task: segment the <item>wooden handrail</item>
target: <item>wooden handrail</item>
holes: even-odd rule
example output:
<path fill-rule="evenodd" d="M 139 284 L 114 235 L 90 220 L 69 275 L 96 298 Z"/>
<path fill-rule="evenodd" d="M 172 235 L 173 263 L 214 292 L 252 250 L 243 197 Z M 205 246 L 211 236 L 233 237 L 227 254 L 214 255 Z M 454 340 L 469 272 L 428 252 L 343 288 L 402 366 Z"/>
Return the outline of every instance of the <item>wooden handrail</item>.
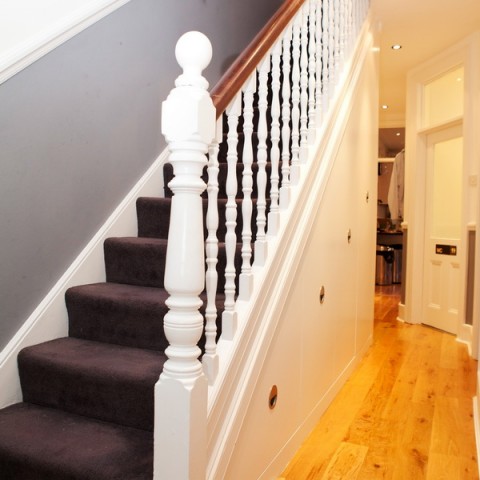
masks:
<path fill-rule="evenodd" d="M 217 119 L 223 113 L 237 93 L 278 38 L 282 32 L 296 13 L 305 2 L 305 0 L 285 0 L 279 9 L 234 62 L 211 91 L 211 96 L 217 112 Z"/>

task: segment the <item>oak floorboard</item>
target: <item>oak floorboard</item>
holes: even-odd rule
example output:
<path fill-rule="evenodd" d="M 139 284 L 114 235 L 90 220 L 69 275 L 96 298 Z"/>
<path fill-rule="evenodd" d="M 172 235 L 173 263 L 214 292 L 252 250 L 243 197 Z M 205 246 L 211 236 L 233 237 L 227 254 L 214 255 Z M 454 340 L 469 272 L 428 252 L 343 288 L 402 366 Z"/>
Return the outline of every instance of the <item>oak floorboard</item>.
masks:
<path fill-rule="evenodd" d="M 474 480 L 479 479 L 473 422 L 472 399 L 476 391 L 477 362 L 469 357 L 466 346 L 456 341 L 454 336 L 423 325 L 411 325 L 397 321 L 399 289 L 394 286 L 377 288 L 375 299 L 375 315 L 374 338 L 372 346 L 282 474 L 283 480 L 318 480 L 337 479 L 374 480 L 379 479 L 402 480 L 442 480 Z"/>

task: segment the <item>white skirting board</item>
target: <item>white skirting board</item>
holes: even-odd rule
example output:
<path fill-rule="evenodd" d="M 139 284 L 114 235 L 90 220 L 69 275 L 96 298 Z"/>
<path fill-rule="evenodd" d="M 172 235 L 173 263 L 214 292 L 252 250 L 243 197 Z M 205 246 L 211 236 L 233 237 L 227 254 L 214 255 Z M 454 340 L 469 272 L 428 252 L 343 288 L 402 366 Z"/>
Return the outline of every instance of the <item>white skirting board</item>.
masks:
<path fill-rule="evenodd" d="M 476 443 L 477 459 L 480 458 L 480 427 L 479 408 L 479 404 L 480 398 L 478 395 L 478 385 L 477 388 L 477 396 L 473 397 L 473 409 L 474 421 L 475 437 Z M 477 385 L 480 380 L 477 374 Z M 480 464 L 478 464 L 479 474 L 480 477 Z"/>
<path fill-rule="evenodd" d="M 72 286 L 105 281 L 105 273 L 103 247 L 104 240 L 109 237 L 116 236 L 137 236 L 136 199 L 141 196 L 163 197 L 163 167 L 168 154 L 166 149 L 157 159 L 132 189 L 82 251 L 22 326 L 0 354 L 0 409 L 21 400 L 22 396 L 18 374 L 17 361 L 17 354 L 24 347 L 68 335 L 68 320 L 64 297 L 66 290 Z"/>

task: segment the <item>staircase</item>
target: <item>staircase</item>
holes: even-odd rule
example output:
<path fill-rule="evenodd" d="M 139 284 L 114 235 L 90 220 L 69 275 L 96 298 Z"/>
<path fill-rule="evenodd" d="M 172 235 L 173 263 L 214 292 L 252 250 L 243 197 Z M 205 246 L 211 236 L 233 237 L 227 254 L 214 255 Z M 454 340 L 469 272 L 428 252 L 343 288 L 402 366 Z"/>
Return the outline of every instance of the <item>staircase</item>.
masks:
<path fill-rule="evenodd" d="M 168 345 L 162 326 L 162 320 L 168 311 L 165 301 L 168 296 L 163 284 L 172 192 L 167 185 L 173 177 L 172 165 L 164 166 L 165 198 L 137 198 L 138 237 L 107 238 L 104 245 L 106 282 L 72 287 L 65 294 L 69 325 L 69 336 L 23 349 L 17 358 L 24 402 L 0 410 L 0 469 L 2 480 L 60 480 L 69 479 L 88 480 L 139 480 L 152 478 L 153 454 L 154 387 L 162 371 L 166 358 L 164 351 Z M 226 142 L 229 128 L 225 125 L 224 141 L 219 153 L 219 178 L 218 207 L 220 228 L 217 232 L 219 242 L 217 310 L 222 313 L 224 296 L 221 292 L 225 282 L 225 225 L 227 162 Z M 243 166 L 240 162 L 237 166 L 238 193 L 242 191 L 241 185 Z M 241 243 L 235 257 L 238 271 L 241 263 Z M 252 218 L 256 218 L 256 192 L 254 188 Z M 205 191 L 202 202 L 206 216 L 208 202 Z M 255 157 L 252 168 L 255 181 L 258 169 Z M 238 238 L 243 228 L 240 215 L 237 225 Z M 242 198 L 237 197 L 237 210 L 241 211 Z M 217 320 L 218 336 L 221 332 L 220 313 Z M 253 243 L 255 239 L 256 224 L 252 221 Z M 239 152 L 243 151 L 242 135 L 240 135 Z M 200 348 L 204 350 L 205 338 L 201 337 Z M 266 168 L 269 173 L 272 167 L 269 161 Z M 207 182 L 206 168 L 202 179 Z"/>
<path fill-rule="evenodd" d="M 104 242 L 104 254 L 106 282 L 76 286 L 66 291 L 65 300 L 68 313 L 69 336 L 25 348 L 17 355 L 23 401 L 0 410 L 0 479 L 5 480 L 140 480 L 154 478 L 154 410 L 163 409 L 164 405 L 155 404 L 155 386 L 168 359 L 165 351 L 169 345 L 161 322 L 169 310 L 165 303 L 169 297 L 164 284 L 172 195 L 168 184 L 174 177 L 172 165 L 164 166 L 165 197 L 141 197 L 137 199 L 138 236 L 109 238 Z M 223 114 L 223 137 L 219 139 L 218 158 L 218 191 L 215 199 L 219 218 L 217 231 L 218 251 L 213 320 L 217 329 L 210 324 L 212 313 L 206 315 L 207 291 L 200 293 L 203 306 L 199 309 L 208 324 L 198 345 L 205 356 L 216 356 L 215 345 L 221 336 L 229 295 L 235 299 L 242 294 L 241 282 L 242 260 L 247 243 L 251 250 L 250 264 L 254 262 L 258 230 L 264 227 L 258 220 L 260 212 L 276 228 L 279 205 L 288 203 L 289 180 L 298 184 L 299 165 L 307 140 L 307 100 L 303 99 L 300 108 L 300 92 L 315 91 L 315 83 L 308 84 L 306 60 L 301 61 L 299 48 L 288 69 L 298 67 L 298 73 L 292 72 L 293 98 L 287 98 L 288 108 L 297 109 L 298 117 L 282 117 L 282 125 L 303 124 L 294 140 L 280 136 L 280 112 L 272 97 L 283 103 L 279 70 L 270 72 L 261 68 L 250 77 L 260 84 L 259 91 L 252 95 L 252 137 L 248 137 L 243 115 L 232 111 L 232 105 L 242 103 L 240 96 L 230 101 Z M 246 197 L 245 182 L 246 164 L 235 161 L 235 187 L 228 179 L 232 178 L 232 154 L 231 145 L 235 145 L 235 158 L 242 159 L 247 145 L 252 151 L 252 214 L 242 216 L 242 203 Z M 303 37 L 312 39 L 308 30 L 316 23 L 306 15 L 313 11 L 314 18 L 320 19 L 321 8 L 315 9 L 316 0 L 311 0 L 296 19 L 298 38 L 303 27 Z M 213 223 L 208 218 L 211 202 L 206 191 L 202 194 L 204 237 L 207 241 L 207 265 L 210 260 L 208 245 Z M 296 150 L 297 159 L 279 164 L 280 153 L 290 149 Z M 314 108 L 310 106 L 310 134 L 313 130 Z M 210 185 L 211 179 L 204 168 L 202 179 Z M 235 223 L 228 220 L 233 210 L 237 213 Z M 210 385 L 214 384 L 217 371 L 209 377 Z M 234 244 L 226 238 L 235 231 Z M 284 40 L 284 55 L 291 49 Z M 337 62 L 332 49 L 330 63 Z M 308 41 L 301 52 L 306 55 Z M 278 46 L 276 56 L 280 62 L 280 51 Z M 268 108 L 261 105 L 268 98 Z M 316 73 L 320 82 L 321 67 Z M 248 223 L 249 236 L 244 235 Z M 360 14 L 356 22 L 361 25 Z M 163 448 L 157 444 L 155 450 Z"/>

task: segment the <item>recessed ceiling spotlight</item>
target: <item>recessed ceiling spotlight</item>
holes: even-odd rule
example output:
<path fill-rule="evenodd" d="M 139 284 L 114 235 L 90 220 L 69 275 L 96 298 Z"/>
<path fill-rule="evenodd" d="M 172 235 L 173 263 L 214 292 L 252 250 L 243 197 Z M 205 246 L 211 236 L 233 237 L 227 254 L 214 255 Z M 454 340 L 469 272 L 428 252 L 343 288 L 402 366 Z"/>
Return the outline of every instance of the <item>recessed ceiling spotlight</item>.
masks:
<path fill-rule="evenodd" d="M 403 46 L 399 44 L 395 44 L 390 47 L 394 50 L 400 50 L 402 47 Z"/>
<path fill-rule="evenodd" d="M 401 136 L 401 133 L 400 132 L 396 132 L 396 136 Z"/>
<path fill-rule="evenodd" d="M 388 105 L 384 104 L 380 107 L 384 110 L 385 110 L 389 108 Z"/>

